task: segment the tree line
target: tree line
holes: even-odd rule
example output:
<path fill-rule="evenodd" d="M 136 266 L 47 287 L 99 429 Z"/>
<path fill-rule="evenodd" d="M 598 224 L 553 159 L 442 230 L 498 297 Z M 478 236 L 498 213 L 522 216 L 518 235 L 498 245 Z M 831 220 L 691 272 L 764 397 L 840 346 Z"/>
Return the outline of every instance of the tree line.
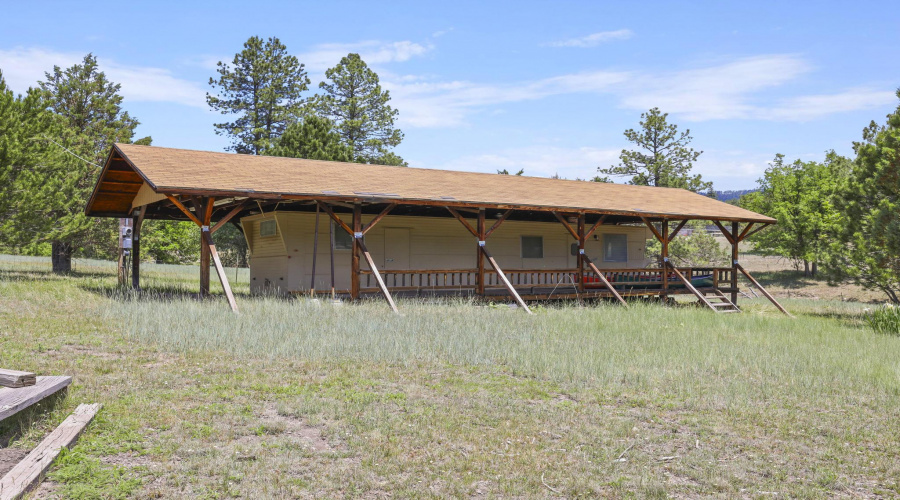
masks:
<path fill-rule="evenodd" d="M 853 143 L 854 156 L 848 158 L 829 151 L 822 162 L 796 160 L 789 163 L 778 154 L 759 182 L 759 191 L 741 197 L 740 206 L 777 218 L 778 224 L 749 238 L 756 250 L 765 254 L 786 257 L 802 265 L 805 274 L 812 277 L 822 275 L 832 284 L 851 282 L 872 290 L 879 290 L 894 304 L 900 303 L 900 105 L 880 125 L 873 120 L 863 131 L 861 140 Z"/>
<path fill-rule="evenodd" d="M 89 218 L 82 213 L 111 147 L 116 142 L 151 145 L 152 137 L 134 138 L 139 121 L 124 110 L 120 84 L 109 81 L 93 54 L 87 54 L 81 62 L 63 70 L 57 65 L 23 94 L 15 94 L 7 85 L 0 67 L 0 251 L 32 255 L 50 255 L 54 273 L 70 273 L 73 256 L 108 259 L 117 255 L 118 223 L 112 218 Z M 207 94 L 208 105 L 232 120 L 214 125 L 216 133 L 230 138 L 229 150 L 243 154 L 259 154 L 401 166 L 407 163 L 392 151 L 403 139 L 403 133 L 393 124 L 399 112 L 389 106 L 390 94 L 380 86 L 378 76 L 357 54 L 348 54 L 334 67 L 327 70 L 318 94 L 306 96 L 310 82 L 303 65 L 277 38 L 251 37 L 230 64 L 219 62 L 216 77 L 209 82 L 214 92 Z M 200 244 L 195 226 L 186 222 L 147 220 L 142 230 L 142 249 L 145 257 L 163 263 L 196 263 Z M 247 244 L 238 226 L 228 225 L 213 235 L 227 265 L 247 266 Z"/>

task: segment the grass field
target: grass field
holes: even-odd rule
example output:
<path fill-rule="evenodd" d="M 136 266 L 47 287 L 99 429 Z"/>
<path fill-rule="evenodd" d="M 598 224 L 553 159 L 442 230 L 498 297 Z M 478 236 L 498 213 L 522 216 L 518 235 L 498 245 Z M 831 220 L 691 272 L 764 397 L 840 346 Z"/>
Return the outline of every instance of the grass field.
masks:
<path fill-rule="evenodd" d="M 342 305 L 239 295 L 240 315 L 231 315 L 222 298 L 200 303 L 185 293 L 196 289 L 196 267 L 145 265 L 145 295 L 117 293 L 111 263 L 80 261 L 73 277 L 50 276 L 46 261 L 0 257 L 0 366 L 75 377 L 68 396 L 1 428 L 0 453 L 18 453 L 33 446 L 80 402 L 102 402 L 105 407 L 75 448 L 58 461 L 37 496 L 85 498 L 477 497 L 835 497 L 900 497 L 900 337 L 872 333 L 863 322 L 864 302 L 786 297 L 783 304 L 798 317 L 790 320 L 761 300 L 741 300 L 745 314 L 719 315 L 690 306 L 666 307 L 656 304 L 537 307 L 533 317 L 504 306 L 489 307 L 461 301 L 437 303 L 400 302 L 401 316 L 392 315 L 383 302 Z M 247 278 L 238 271 L 237 290 L 247 292 Z"/>

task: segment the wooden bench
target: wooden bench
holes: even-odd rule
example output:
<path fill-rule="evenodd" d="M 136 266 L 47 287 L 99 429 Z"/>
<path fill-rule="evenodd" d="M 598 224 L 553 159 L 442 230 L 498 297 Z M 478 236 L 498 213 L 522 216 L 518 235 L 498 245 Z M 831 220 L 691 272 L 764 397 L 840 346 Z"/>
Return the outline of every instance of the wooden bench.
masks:
<path fill-rule="evenodd" d="M 70 385 L 72 380 L 71 376 L 37 376 L 34 385 L 16 388 L 0 387 L 0 421 L 1 421 L 58 392 Z"/>

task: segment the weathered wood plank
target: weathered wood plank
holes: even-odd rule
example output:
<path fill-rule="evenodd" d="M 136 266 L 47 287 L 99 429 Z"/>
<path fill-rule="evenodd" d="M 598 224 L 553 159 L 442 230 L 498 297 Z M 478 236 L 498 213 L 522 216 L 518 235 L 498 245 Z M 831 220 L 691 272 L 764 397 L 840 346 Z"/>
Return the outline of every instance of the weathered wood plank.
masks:
<path fill-rule="evenodd" d="M 16 388 L 0 388 L 0 421 L 44 399 L 68 386 L 71 382 L 71 377 L 67 376 L 37 376 L 35 385 L 26 387 Z"/>
<path fill-rule="evenodd" d="M 496 272 L 503 284 L 519 305 L 527 314 L 533 314 L 524 301 L 513 286 L 509 281 L 493 257 L 484 246 L 481 246 L 482 253 Z"/>
<path fill-rule="evenodd" d="M 71 447 L 102 406 L 98 403 L 93 404 L 82 404 L 70 415 L 19 463 L 0 480 L 0 500 L 16 500 L 20 498 L 39 482 L 63 448 Z"/>
<path fill-rule="evenodd" d="M 238 308 L 233 293 L 218 254 L 210 233 L 209 229 L 203 229 L 201 233 L 205 243 L 213 260 L 214 265 L 221 284 L 225 292 L 227 300 L 233 312 L 238 313 Z"/>
<path fill-rule="evenodd" d="M 392 296 L 384 282 L 382 277 L 375 265 L 374 261 L 361 238 L 354 238 L 359 246 L 361 251 L 375 278 L 381 292 L 395 314 L 399 312 L 392 297 Z"/>
<path fill-rule="evenodd" d="M 36 385 L 36 377 L 34 373 L 15 370 L 4 369 L 0 369 L 0 386 L 12 388 L 17 388 Z"/>

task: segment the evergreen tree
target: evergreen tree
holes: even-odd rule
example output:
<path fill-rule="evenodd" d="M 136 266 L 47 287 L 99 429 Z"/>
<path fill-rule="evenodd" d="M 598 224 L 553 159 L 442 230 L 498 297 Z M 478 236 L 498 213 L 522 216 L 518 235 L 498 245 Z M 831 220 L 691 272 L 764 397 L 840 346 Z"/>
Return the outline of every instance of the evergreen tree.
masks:
<path fill-rule="evenodd" d="M 691 176 L 692 163 L 703 153 L 688 147 L 692 139 L 689 129 L 679 133 L 676 125 L 667 123 L 667 113 L 661 113 L 657 107 L 641 115 L 640 130 L 628 129 L 624 134 L 627 139 L 640 148 L 636 150 L 622 150 L 620 156 L 621 164 L 607 168 L 599 167 L 597 171 L 603 174 L 593 180 L 600 182 L 610 182 L 609 176 L 631 176 L 629 184 L 681 188 L 700 193 L 711 193 L 713 183 L 703 181 L 700 174 Z"/>
<path fill-rule="evenodd" d="M 275 141 L 274 146 L 264 151 L 265 155 L 286 157 L 349 162 L 353 160 L 353 150 L 342 142 L 340 135 L 334 129 L 334 124 L 330 120 L 314 115 L 308 115 L 302 121 L 289 125 L 282 136 Z"/>
<path fill-rule="evenodd" d="M 53 71 L 45 74 L 46 80 L 39 83 L 44 106 L 53 114 L 55 123 L 41 136 L 51 143 L 40 167 L 21 171 L 16 180 L 19 209 L 14 222 L 19 245 L 50 242 L 53 271 L 59 273 L 70 272 L 73 253 L 78 250 L 87 255 L 108 256 L 114 252 L 116 227 L 114 220 L 85 217 L 83 210 L 111 146 L 114 142 L 130 142 L 138 122 L 121 109 L 120 85 L 108 81 L 104 73 L 99 71 L 96 58 L 89 53 L 81 63 L 64 70 L 55 65 Z"/>
<path fill-rule="evenodd" d="M 45 109 L 39 92 L 30 88 L 27 94 L 16 96 L 8 87 L 0 70 L 0 244 L 12 245 L 23 239 L 22 235 L 16 234 L 16 228 L 13 222 L 17 220 L 20 207 L 19 176 L 23 172 L 40 168 L 47 156 L 50 143 L 44 139 L 43 134 L 53 126 L 52 117 Z"/>
<path fill-rule="evenodd" d="M 328 81 L 319 83 L 325 94 L 316 97 L 313 106 L 316 111 L 334 122 L 343 141 L 353 149 L 355 160 L 366 163 L 407 166 L 405 162 L 389 150 L 402 142 L 403 133 L 393 125 L 399 112 L 389 105 L 390 97 L 389 91 L 383 90 L 380 85 L 378 75 L 368 67 L 358 54 L 352 53 L 341 59 L 338 65 L 325 71 Z"/>
<path fill-rule="evenodd" d="M 900 209 L 900 105 L 888 118 L 885 126 L 878 126 L 874 121 L 864 130 L 863 141 L 853 145 L 857 155 L 853 165 L 853 170 L 838 198 L 844 216 L 836 232 L 838 240 L 831 248 L 828 257 L 828 269 L 830 282 L 849 280 L 868 289 L 880 290 L 895 304 L 900 303 Z"/>
<path fill-rule="evenodd" d="M 229 136 L 233 142 L 229 150 L 245 154 L 259 154 L 270 146 L 301 113 L 303 106 L 301 93 L 307 90 L 310 82 L 304 67 L 295 56 L 289 55 L 285 46 L 274 36 L 265 41 L 254 35 L 244 43 L 244 49 L 235 55 L 231 66 L 223 62 L 218 63 L 219 80 L 210 78 L 209 85 L 218 91 L 218 95 L 207 94 L 207 101 L 210 107 L 224 115 L 238 114 L 234 121 L 215 124 L 216 134 Z"/>

